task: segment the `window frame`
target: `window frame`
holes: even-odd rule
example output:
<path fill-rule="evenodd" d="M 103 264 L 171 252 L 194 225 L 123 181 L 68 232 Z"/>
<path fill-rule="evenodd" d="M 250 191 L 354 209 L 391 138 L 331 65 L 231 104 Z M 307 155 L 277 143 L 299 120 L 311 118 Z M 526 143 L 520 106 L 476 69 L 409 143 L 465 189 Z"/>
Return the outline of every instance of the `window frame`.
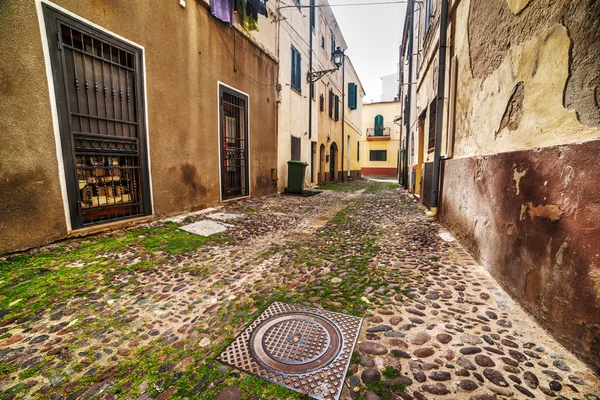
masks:
<path fill-rule="evenodd" d="M 370 150 L 369 155 L 369 161 L 378 162 L 387 162 L 387 150 Z M 382 153 L 384 157 L 381 159 L 382 158 L 375 155 L 381 155 Z"/>

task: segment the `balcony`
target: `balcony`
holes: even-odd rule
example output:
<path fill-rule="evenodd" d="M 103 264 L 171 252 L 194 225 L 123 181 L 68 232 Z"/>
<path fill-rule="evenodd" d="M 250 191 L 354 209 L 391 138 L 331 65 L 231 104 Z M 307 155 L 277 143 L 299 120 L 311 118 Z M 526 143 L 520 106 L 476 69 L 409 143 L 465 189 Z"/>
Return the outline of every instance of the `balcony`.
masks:
<path fill-rule="evenodd" d="M 385 128 L 376 129 L 374 128 L 367 128 L 366 135 L 368 141 L 375 141 L 390 140 L 391 132 L 391 128 L 387 127 Z"/>

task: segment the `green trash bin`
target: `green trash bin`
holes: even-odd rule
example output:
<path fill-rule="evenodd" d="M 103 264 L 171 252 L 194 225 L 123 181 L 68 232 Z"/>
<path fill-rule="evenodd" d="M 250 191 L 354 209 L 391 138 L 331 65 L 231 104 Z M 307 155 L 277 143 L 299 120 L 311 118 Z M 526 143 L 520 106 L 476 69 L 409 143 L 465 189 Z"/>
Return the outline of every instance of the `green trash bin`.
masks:
<path fill-rule="evenodd" d="M 301 161 L 291 160 L 287 162 L 288 166 L 288 181 L 287 192 L 292 193 L 301 194 L 303 190 L 304 184 L 304 179 L 306 171 L 307 163 Z"/>

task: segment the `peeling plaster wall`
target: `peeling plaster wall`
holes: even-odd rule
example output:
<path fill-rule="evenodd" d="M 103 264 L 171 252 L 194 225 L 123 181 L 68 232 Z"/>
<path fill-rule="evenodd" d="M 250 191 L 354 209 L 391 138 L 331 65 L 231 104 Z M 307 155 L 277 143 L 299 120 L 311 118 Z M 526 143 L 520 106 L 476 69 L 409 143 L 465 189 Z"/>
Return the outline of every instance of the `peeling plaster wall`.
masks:
<path fill-rule="evenodd" d="M 444 161 L 441 219 L 471 250 L 512 295 L 567 346 L 600 370 L 600 198 L 600 139 L 600 45 L 600 2 L 591 0 L 463 0 L 451 11 L 452 35 L 449 40 L 452 55 L 457 57 L 457 85 L 454 139 L 454 159 Z M 417 105 L 423 109 L 432 98 L 424 84 Z"/>

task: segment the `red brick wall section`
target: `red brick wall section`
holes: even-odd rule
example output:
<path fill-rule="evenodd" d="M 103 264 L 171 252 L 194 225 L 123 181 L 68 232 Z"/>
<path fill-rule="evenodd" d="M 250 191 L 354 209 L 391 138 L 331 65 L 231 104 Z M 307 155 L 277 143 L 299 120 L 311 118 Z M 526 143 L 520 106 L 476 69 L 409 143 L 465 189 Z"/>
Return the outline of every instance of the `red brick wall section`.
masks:
<path fill-rule="evenodd" d="M 600 164 L 600 140 L 584 143 L 445 161 L 440 219 L 471 250 L 499 281 L 508 292 L 513 296 L 566 346 L 600 370 Z"/>

